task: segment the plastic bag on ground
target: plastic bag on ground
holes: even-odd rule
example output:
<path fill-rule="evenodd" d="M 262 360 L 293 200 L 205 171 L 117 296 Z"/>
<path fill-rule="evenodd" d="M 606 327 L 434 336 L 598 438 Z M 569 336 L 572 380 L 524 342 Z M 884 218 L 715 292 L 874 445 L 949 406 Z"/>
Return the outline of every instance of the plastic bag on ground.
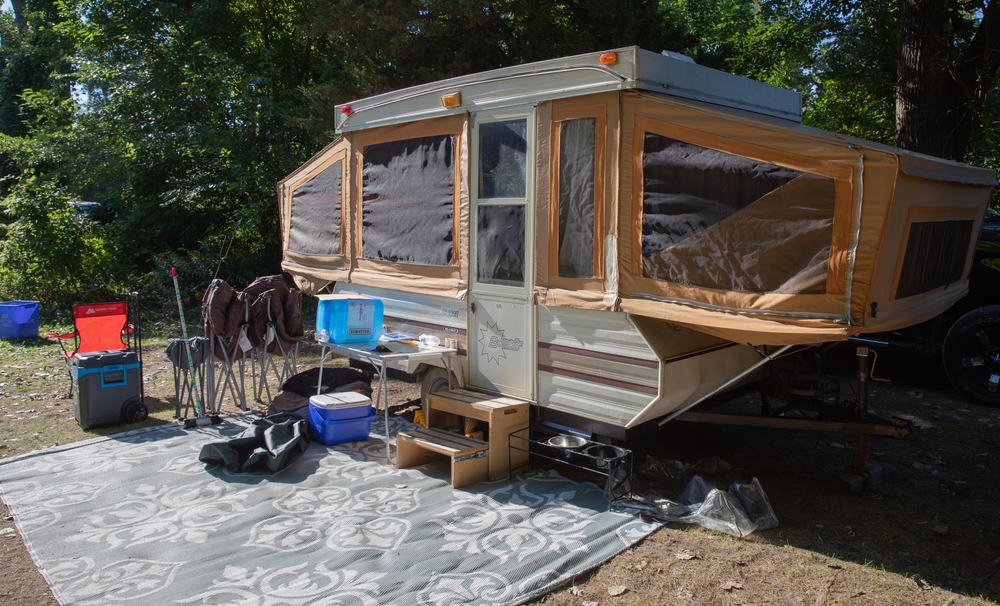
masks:
<path fill-rule="evenodd" d="M 735 482 L 725 491 L 715 488 L 702 475 L 694 475 L 677 501 L 653 496 L 634 496 L 631 501 L 620 502 L 619 507 L 648 515 L 660 521 L 694 524 L 737 537 L 744 537 L 757 530 L 769 529 L 778 526 L 779 522 L 757 478 L 748 483 Z"/>

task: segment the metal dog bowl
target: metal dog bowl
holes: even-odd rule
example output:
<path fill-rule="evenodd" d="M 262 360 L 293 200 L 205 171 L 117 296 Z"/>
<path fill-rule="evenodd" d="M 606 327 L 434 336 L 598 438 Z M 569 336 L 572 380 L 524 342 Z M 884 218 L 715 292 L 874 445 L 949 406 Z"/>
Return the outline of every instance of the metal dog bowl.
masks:
<path fill-rule="evenodd" d="M 552 447 L 571 450 L 579 448 L 585 445 L 588 441 L 584 438 L 579 436 L 564 434 L 559 434 L 551 437 L 546 443 Z"/>
<path fill-rule="evenodd" d="M 597 467 L 602 468 L 607 467 L 610 460 L 618 459 L 625 456 L 626 452 L 625 450 L 616 446 L 601 444 L 593 444 L 583 450 L 583 454 L 593 458 Z"/>

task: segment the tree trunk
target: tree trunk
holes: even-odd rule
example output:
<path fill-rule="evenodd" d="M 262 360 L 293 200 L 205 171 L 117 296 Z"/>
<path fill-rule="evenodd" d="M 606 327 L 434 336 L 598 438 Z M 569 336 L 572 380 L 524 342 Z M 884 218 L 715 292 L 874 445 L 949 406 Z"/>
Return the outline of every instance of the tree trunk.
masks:
<path fill-rule="evenodd" d="M 970 144 L 971 135 L 978 125 L 983 104 L 995 78 L 1000 57 L 1000 0 L 993 0 L 984 6 L 982 19 L 974 36 L 962 56 L 955 56 L 954 29 L 948 3 L 940 0 L 900 0 L 901 39 L 898 60 L 896 110 L 897 145 L 904 148 L 960 161 L 964 159 Z"/>
<path fill-rule="evenodd" d="M 26 18 L 24 14 L 24 0 L 11 0 L 11 4 L 14 15 L 15 23 L 18 31 L 23 32 L 26 25 Z"/>

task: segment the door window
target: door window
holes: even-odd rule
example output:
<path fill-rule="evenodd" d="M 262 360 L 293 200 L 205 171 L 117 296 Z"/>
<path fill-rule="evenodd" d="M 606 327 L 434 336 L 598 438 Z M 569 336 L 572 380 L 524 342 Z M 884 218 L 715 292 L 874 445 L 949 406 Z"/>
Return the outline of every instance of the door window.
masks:
<path fill-rule="evenodd" d="M 525 200 L 527 189 L 527 119 L 514 119 L 480 124 L 478 130 L 479 178 L 476 221 L 477 279 L 480 283 L 519 287 L 523 287 L 526 263 L 525 248 Z"/>
<path fill-rule="evenodd" d="M 481 124 L 479 129 L 480 139 L 479 143 L 480 157 L 480 181 L 479 199 L 508 198 L 524 198 L 526 190 L 526 119 Z"/>

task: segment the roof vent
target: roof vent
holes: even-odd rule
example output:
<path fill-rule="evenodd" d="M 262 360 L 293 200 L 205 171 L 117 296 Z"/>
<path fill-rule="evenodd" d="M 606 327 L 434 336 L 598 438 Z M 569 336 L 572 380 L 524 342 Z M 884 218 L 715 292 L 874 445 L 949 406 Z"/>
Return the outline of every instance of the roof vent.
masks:
<path fill-rule="evenodd" d="M 691 58 L 685 54 L 667 50 L 662 50 L 661 53 L 662 55 L 672 59 L 693 64 L 697 63 Z"/>

